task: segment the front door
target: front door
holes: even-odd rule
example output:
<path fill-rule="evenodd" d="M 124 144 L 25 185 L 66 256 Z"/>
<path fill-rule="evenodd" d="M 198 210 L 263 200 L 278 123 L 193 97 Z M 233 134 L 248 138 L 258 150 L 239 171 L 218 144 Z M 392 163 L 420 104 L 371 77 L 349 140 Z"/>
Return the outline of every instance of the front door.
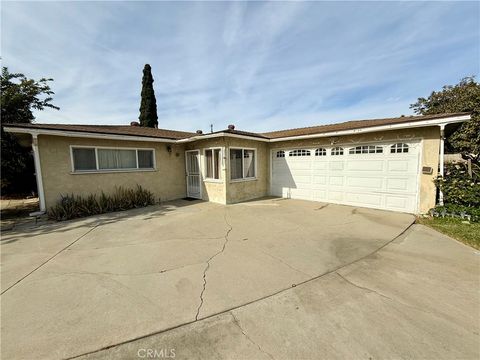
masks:
<path fill-rule="evenodd" d="M 186 151 L 186 171 L 187 195 L 188 197 L 201 199 L 201 189 L 200 166 L 200 154 L 199 150 L 195 150 L 191 151 Z"/>

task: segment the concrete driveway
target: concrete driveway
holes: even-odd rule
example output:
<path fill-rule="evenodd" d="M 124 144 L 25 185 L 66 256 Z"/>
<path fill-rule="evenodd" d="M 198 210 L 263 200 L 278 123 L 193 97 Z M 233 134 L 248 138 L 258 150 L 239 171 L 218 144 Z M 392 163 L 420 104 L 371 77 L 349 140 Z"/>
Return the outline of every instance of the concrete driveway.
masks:
<path fill-rule="evenodd" d="M 422 226 L 411 227 L 414 217 L 404 214 L 293 200 L 268 199 L 227 206 L 201 202 L 178 201 L 159 206 L 5 233 L 2 237 L 2 307 L 1 311 L 2 359 L 69 358 L 83 355 L 89 358 L 166 358 L 173 351 L 177 358 L 436 358 L 479 358 L 479 256 L 475 251 Z"/>

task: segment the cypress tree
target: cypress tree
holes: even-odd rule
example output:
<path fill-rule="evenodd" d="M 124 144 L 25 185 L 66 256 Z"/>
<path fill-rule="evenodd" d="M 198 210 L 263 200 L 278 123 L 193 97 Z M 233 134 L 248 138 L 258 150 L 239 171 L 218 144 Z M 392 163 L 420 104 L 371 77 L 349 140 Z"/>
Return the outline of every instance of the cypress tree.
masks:
<path fill-rule="evenodd" d="M 139 120 L 141 126 L 154 128 L 158 128 L 158 120 L 157 111 L 156 100 L 153 87 L 153 77 L 151 73 L 151 67 L 149 64 L 145 64 L 143 71 L 142 85 L 141 98 L 140 113 Z"/>

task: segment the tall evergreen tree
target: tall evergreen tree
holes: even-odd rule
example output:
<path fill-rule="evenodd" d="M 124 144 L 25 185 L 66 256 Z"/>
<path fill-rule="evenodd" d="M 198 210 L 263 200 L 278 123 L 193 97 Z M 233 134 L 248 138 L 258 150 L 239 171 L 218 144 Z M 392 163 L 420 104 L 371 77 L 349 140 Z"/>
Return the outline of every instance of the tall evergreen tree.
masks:
<path fill-rule="evenodd" d="M 145 127 L 158 128 L 158 120 L 157 111 L 156 100 L 153 87 L 153 77 L 151 73 L 151 67 L 149 64 L 145 64 L 143 71 L 142 86 L 141 96 L 140 115 L 139 117 L 140 125 Z"/>

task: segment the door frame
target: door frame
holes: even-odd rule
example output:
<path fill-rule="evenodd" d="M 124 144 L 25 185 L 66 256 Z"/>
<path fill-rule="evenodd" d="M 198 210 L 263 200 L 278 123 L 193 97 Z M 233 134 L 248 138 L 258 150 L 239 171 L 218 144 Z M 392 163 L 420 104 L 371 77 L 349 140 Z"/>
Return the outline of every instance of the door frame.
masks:
<path fill-rule="evenodd" d="M 199 197 L 193 197 L 201 200 L 203 198 L 202 183 L 202 168 L 201 153 L 200 149 L 195 149 L 193 150 L 186 150 L 185 153 L 185 166 L 186 192 L 186 196 L 188 197 L 192 197 L 189 195 L 188 188 L 188 165 L 187 161 L 188 157 L 187 153 L 194 153 L 194 152 L 198 153 L 198 166 L 199 170 L 198 174 L 199 180 Z"/>

